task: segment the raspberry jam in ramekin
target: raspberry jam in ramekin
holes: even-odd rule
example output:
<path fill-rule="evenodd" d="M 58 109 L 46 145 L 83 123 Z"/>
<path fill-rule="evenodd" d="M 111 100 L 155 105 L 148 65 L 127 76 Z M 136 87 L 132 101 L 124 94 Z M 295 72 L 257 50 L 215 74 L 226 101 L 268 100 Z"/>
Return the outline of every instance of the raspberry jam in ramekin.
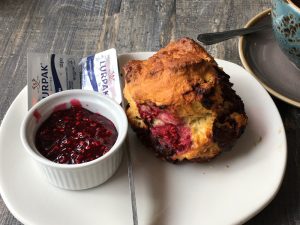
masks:
<path fill-rule="evenodd" d="M 39 152 L 48 159 L 54 162 L 62 164 L 78 164 L 91 161 L 100 157 L 109 151 L 116 141 L 117 139 L 118 133 L 113 123 L 108 119 L 98 113 L 94 113 L 84 108 L 79 104 L 77 104 L 68 109 L 62 109 L 56 110 L 51 114 L 49 118 L 44 121 L 38 129 L 35 138 L 35 144 Z"/>
<path fill-rule="evenodd" d="M 28 112 L 25 116 L 20 128 L 20 136 L 24 149 L 33 160 L 48 182 L 56 187 L 69 190 L 81 190 L 95 187 L 105 182 L 115 174 L 121 163 L 123 158 L 123 146 L 128 130 L 128 123 L 126 115 L 120 104 L 112 99 L 97 92 L 77 89 L 73 89 L 59 92 L 51 95 L 36 103 Z M 44 146 L 44 150 L 37 149 L 39 145 Z M 51 115 L 58 118 L 51 120 Z"/>

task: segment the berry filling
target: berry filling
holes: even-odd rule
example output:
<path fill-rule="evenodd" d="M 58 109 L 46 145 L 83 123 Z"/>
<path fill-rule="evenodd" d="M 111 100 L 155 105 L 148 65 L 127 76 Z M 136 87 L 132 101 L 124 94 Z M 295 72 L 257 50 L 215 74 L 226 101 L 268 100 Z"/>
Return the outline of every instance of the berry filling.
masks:
<path fill-rule="evenodd" d="M 72 106 L 71 108 L 62 110 L 54 111 L 46 121 L 42 123 L 36 134 L 35 142 L 38 150 L 44 157 L 54 162 L 64 164 L 77 164 L 91 161 L 103 155 L 111 149 L 117 138 L 117 131 L 113 123 L 103 116 L 97 113 L 93 113 L 88 110 L 83 108 L 80 106 Z"/>
<path fill-rule="evenodd" d="M 174 115 L 163 108 L 158 107 L 150 104 L 144 104 L 142 105 L 138 105 L 139 111 L 142 118 L 150 127 L 150 131 L 152 138 L 156 139 L 161 146 L 154 146 L 159 149 L 164 148 L 168 150 L 172 150 L 172 152 L 180 152 L 185 150 L 190 147 L 192 142 L 191 139 L 191 132 L 189 128 L 178 118 Z"/>

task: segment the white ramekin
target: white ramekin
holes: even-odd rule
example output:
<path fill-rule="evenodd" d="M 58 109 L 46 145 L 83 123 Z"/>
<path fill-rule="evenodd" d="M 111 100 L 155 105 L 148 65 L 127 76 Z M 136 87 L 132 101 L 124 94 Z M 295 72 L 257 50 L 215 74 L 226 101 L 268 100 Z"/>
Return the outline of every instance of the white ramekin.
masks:
<path fill-rule="evenodd" d="M 22 123 L 20 132 L 21 140 L 26 151 L 37 164 L 39 169 L 43 172 L 50 183 L 57 187 L 70 190 L 80 190 L 94 187 L 103 183 L 111 177 L 115 173 L 121 162 L 122 158 L 122 145 L 127 134 L 128 127 L 128 123 L 126 115 L 122 107 L 113 100 L 96 92 L 80 90 L 69 90 L 54 94 L 42 100 L 36 104 L 30 109 Z M 70 102 L 75 99 L 80 101 L 82 107 L 96 113 L 99 113 L 113 122 L 118 132 L 118 136 L 116 141 L 112 148 L 107 153 L 100 157 L 89 162 L 78 164 L 61 164 L 53 162 L 42 156 L 35 147 L 35 136 L 38 128 L 50 115 L 56 107 L 63 104 L 67 104 L 67 108 L 71 106 Z"/>

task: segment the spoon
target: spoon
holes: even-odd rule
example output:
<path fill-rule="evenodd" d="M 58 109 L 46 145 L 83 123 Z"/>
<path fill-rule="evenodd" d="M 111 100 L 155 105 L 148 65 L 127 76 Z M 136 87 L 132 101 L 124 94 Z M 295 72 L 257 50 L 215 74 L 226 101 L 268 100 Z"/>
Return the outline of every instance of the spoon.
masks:
<path fill-rule="evenodd" d="M 252 26 L 248 28 L 244 28 L 232 30 L 221 32 L 208 33 L 200 34 L 198 35 L 197 40 L 201 42 L 206 45 L 210 45 L 218 43 L 232 38 L 237 36 L 241 36 L 252 33 L 260 31 L 272 27 L 272 25 L 271 23 L 267 23 L 267 24 Z"/>

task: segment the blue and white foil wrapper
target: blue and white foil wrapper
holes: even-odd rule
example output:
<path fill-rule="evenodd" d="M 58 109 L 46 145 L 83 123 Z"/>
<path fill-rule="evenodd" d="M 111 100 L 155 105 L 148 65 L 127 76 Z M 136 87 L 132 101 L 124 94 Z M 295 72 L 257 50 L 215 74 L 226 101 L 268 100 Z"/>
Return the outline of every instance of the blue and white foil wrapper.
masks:
<path fill-rule="evenodd" d="M 30 108 L 36 103 L 42 99 L 54 93 L 71 89 L 77 89 L 92 90 L 103 94 L 110 97 L 120 104 L 122 101 L 122 97 L 118 67 L 117 54 L 115 49 L 110 49 L 82 59 L 81 58 L 67 55 L 55 54 L 32 53 L 28 53 L 27 61 L 28 95 L 28 108 Z"/>
<path fill-rule="evenodd" d="M 81 70 L 79 66 L 80 58 L 76 57 L 58 54 L 28 53 L 27 58 L 27 67 L 28 101 L 28 107 L 30 108 L 36 103 L 42 99 L 54 93 L 66 90 L 73 89 L 81 89 Z"/>
<path fill-rule="evenodd" d="M 81 88 L 85 90 L 92 90 L 101 93 L 114 99 L 117 103 L 121 104 L 122 100 L 122 95 L 120 85 L 117 56 L 116 49 L 113 48 L 108 50 L 89 56 L 81 60 L 80 65 L 82 69 L 82 79 Z"/>

